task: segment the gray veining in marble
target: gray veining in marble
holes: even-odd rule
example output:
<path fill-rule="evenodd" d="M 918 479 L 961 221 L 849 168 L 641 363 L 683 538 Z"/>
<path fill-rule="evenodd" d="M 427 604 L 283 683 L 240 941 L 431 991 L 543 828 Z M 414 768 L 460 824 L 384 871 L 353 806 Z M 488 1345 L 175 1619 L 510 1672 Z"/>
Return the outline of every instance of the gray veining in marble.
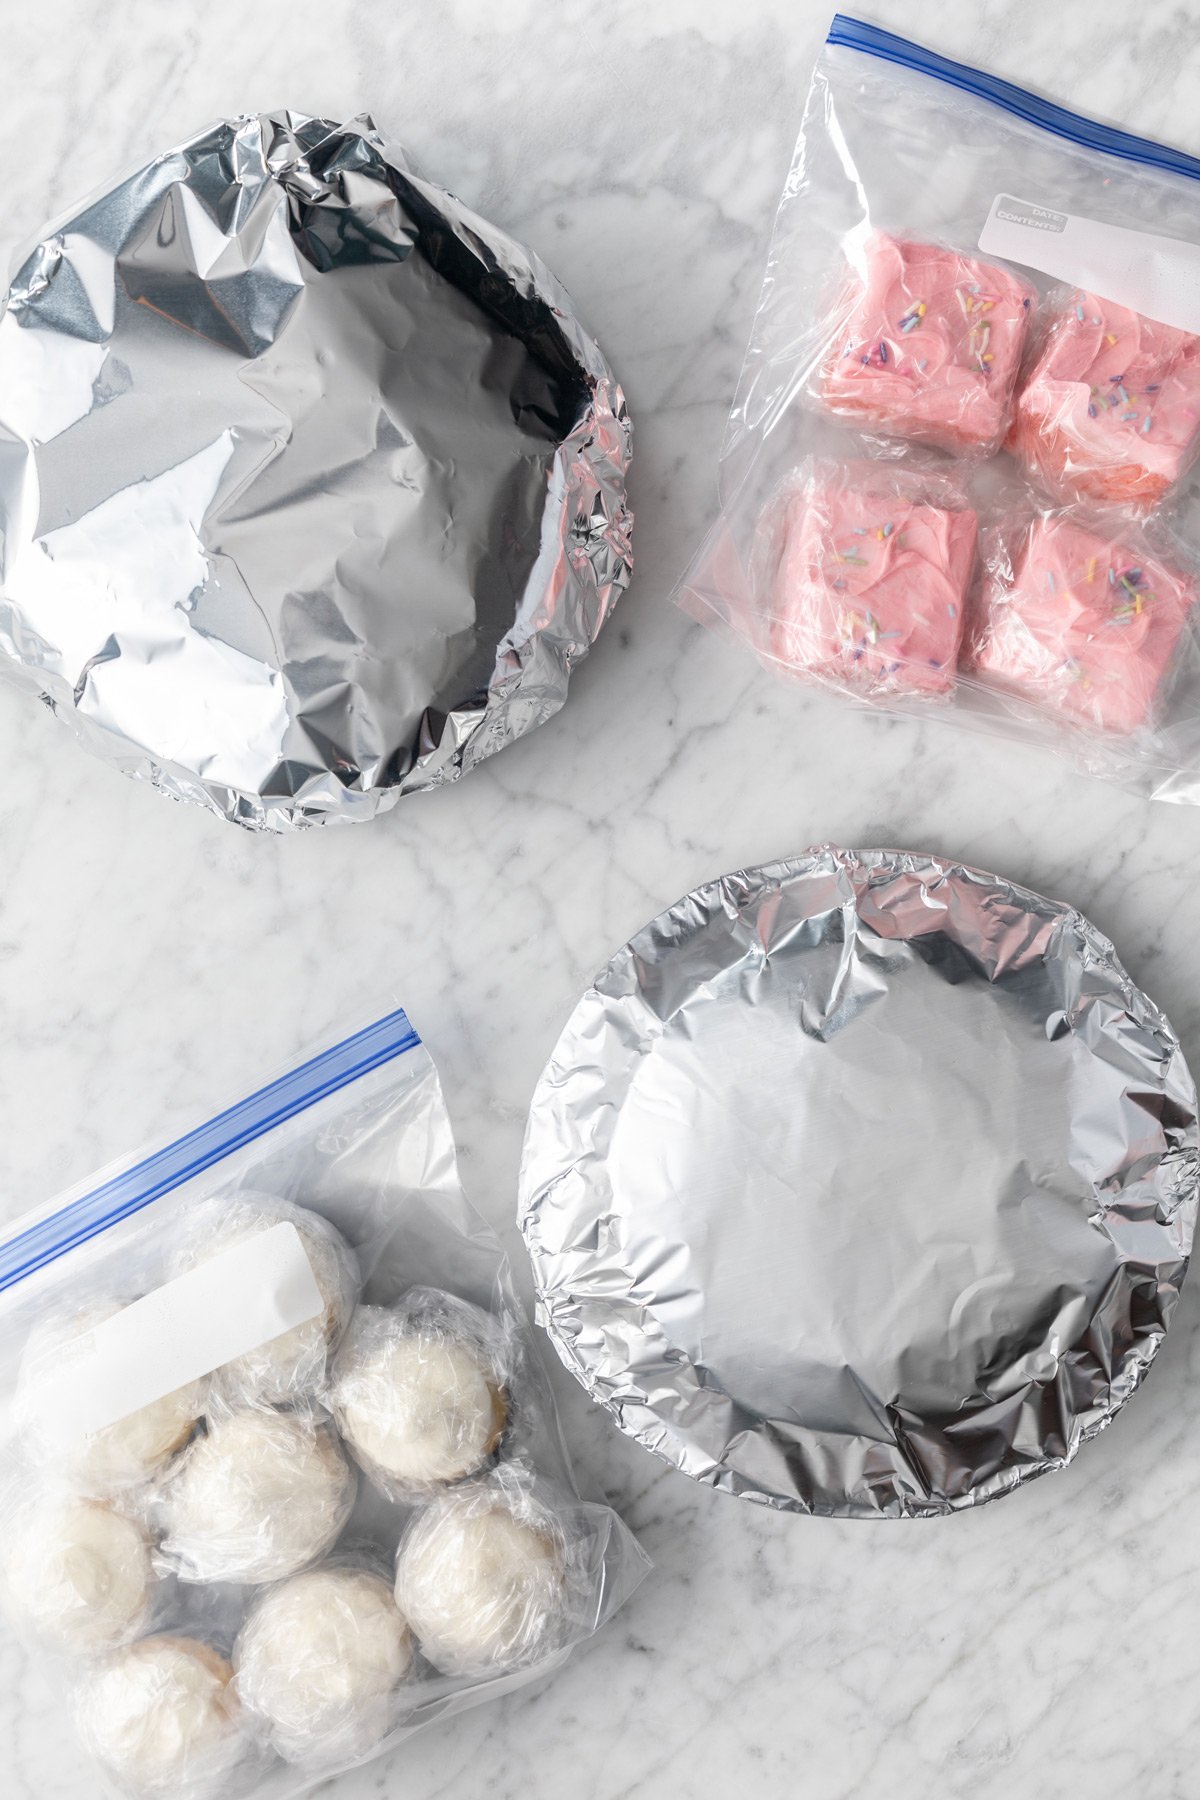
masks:
<path fill-rule="evenodd" d="M 328 1026 L 403 998 L 440 1062 L 473 1196 L 519 1255 L 512 1214 L 524 1107 L 574 997 L 611 950 L 664 904 L 709 875 L 825 840 L 913 845 L 995 868 L 1079 905 L 1116 941 L 1135 978 L 1165 1005 L 1200 1067 L 1200 812 L 1146 807 L 1032 752 L 933 725 L 879 721 L 788 690 L 670 607 L 667 593 L 713 505 L 715 459 L 811 61 L 831 9 L 812 0 L 446 0 L 194 1 L 9 0 L 0 77 L 5 252 L 52 211 L 215 115 L 281 103 L 333 113 L 370 108 L 436 176 L 538 249 L 568 285 L 626 385 L 637 425 L 635 583 L 557 720 L 450 790 L 414 800 L 370 827 L 259 839 L 159 798 L 84 757 L 41 709 L 0 690 L 0 1203 L 8 1214 L 248 1087 Z M 701 1491 L 621 1441 L 564 1377 L 558 1382 L 568 1436 L 584 1471 L 623 1508 L 658 1565 L 623 1616 L 548 1687 L 477 1711 L 327 1789 L 338 1800 L 651 1800 L 734 1794 L 765 1800 L 1070 1800 L 1193 1799 L 1200 1702 L 1200 1289 L 1190 1294 L 1146 1390 L 1074 1467 L 972 1517 L 890 1527 L 778 1517 Z M 873 18 L 1197 153 L 1197 14 L 1169 0 L 874 1 Z M 0 1636 L 0 1789 L 7 1800 L 89 1800 L 95 1787 L 61 1729 L 51 1684 Z"/>

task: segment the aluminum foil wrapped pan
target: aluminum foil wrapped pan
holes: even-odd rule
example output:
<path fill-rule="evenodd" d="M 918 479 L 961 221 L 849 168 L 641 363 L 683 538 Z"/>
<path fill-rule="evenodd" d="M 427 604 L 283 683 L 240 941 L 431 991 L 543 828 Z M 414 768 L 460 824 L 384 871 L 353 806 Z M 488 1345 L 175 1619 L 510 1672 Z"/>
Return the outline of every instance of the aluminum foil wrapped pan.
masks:
<path fill-rule="evenodd" d="M 218 123 L 52 226 L 17 270 L 0 321 L 0 665 L 21 674 L 89 746 L 128 772 L 249 826 L 276 828 L 371 816 L 403 794 L 451 780 L 551 716 L 629 576 L 631 520 L 623 492 L 631 437 L 622 393 L 563 290 L 536 257 L 415 172 L 364 117 L 343 125 L 286 112 Z"/>
<path fill-rule="evenodd" d="M 1107 940 L 1076 912 L 995 876 L 908 853 L 823 849 L 789 862 L 733 874 L 685 896 L 619 951 L 577 1007 L 535 1092 L 523 1157 L 521 1215 L 545 1324 L 564 1363 L 629 1434 L 691 1476 L 725 1491 L 798 1512 L 875 1518 L 942 1514 L 987 1500 L 1069 1460 L 1127 1401 L 1158 1352 L 1185 1273 L 1197 1208 L 1196 1091 L 1168 1021 L 1130 981 Z"/>

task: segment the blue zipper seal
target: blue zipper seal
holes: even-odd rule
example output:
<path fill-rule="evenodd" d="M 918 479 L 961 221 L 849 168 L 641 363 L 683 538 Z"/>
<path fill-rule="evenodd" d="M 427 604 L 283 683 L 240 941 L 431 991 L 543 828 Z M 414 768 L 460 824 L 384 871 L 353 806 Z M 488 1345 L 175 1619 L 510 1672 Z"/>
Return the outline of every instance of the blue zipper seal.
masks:
<path fill-rule="evenodd" d="M 144 1207 L 321 1100 L 420 1044 L 421 1039 L 399 1008 L 280 1077 L 167 1146 L 155 1152 L 0 1245 L 0 1292 L 6 1289 Z"/>
<path fill-rule="evenodd" d="M 826 43 L 853 49 L 926 75 L 996 105 L 1011 114 L 1082 147 L 1200 181 L 1200 158 L 1102 124 L 1055 104 L 998 77 L 941 56 L 888 31 L 839 13 L 834 17 Z"/>

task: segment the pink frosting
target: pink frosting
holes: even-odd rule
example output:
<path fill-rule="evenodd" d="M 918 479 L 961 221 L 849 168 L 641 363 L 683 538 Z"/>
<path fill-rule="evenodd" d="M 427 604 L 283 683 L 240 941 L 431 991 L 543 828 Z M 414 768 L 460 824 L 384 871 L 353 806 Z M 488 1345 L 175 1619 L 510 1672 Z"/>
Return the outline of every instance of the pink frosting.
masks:
<path fill-rule="evenodd" d="M 1083 291 L 1076 291 L 1054 321 L 1041 354 L 1019 397 L 1009 446 L 1055 497 L 1124 502 L 1141 511 L 1155 506 L 1194 458 L 1200 431 L 1200 339 Z"/>
<path fill-rule="evenodd" d="M 866 694 L 945 694 L 953 687 L 964 621 L 964 598 L 975 552 L 976 518 L 971 510 L 953 510 L 897 494 L 895 478 L 885 487 L 878 470 L 864 464 L 822 465 L 785 501 L 783 541 L 776 582 L 771 648 L 778 660 L 809 677 Z"/>
<path fill-rule="evenodd" d="M 923 440 L 956 450 L 997 446 L 1006 431 L 1012 394 L 1032 312 L 1033 289 L 1003 269 L 944 248 L 875 233 L 865 247 L 864 271 L 852 277 L 846 322 L 818 378 L 820 399 L 831 412 L 857 419 L 886 433 Z"/>
<path fill-rule="evenodd" d="M 1062 709 L 1104 732 L 1128 734 L 1153 721 L 1164 682 L 1195 596 L 1190 580 L 1145 552 L 1135 531 L 1113 536 L 1056 515 L 1036 517 L 1026 528 L 1016 554 L 1011 585 L 994 585 L 973 657 L 976 670 L 1029 698 Z"/>

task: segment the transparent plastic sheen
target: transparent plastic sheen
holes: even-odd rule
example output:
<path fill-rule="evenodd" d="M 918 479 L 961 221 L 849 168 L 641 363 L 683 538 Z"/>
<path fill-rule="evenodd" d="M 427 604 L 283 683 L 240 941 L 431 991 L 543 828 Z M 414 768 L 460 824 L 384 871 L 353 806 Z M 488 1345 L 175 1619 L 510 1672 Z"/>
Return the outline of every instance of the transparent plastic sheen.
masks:
<path fill-rule="evenodd" d="M 1200 804 L 1200 642 L 1197 630 L 1200 419 L 1200 161 L 1087 118 L 875 27 L 838 14 L 816 66 L 774 230 L 762 292 L 720 460 L 718 517 L 679 587 L 678 603 L 706 624 L 744 640 L 774 672 L 892 714 L 943 717 L 1061 751 L 1083 769 L 1153 798 Z M 1030 603 L 1029 579 L 1039 580 L 1057 610 Z M 1087 555 L 1059 555 L 1077 526 Z M 1129 260 L 1139 241 L 1147 246 L 1140 270 Z"/>
<path fill-rule="evenodd" d="M 382 1754 L 422 1725 L 548 1673 L 612 1614 L 643 1575 L 646 1560 L 614 1512 L 579 1495 L 567 1464 L 550 1396 L 498 1242 L 462 1196 L 450 1123 L 432 1061 L 399 1011 L 314 1055 L 179 1139 L 105 1173 L 13 1226 L 0 1243 L 0 1387 L 3 1393 L 0 1595 L 14 1629 L 58 1664 L 63 1702 L 105 1791 L 132 1800 L 290 1800 L 324 1777 Z"/>

